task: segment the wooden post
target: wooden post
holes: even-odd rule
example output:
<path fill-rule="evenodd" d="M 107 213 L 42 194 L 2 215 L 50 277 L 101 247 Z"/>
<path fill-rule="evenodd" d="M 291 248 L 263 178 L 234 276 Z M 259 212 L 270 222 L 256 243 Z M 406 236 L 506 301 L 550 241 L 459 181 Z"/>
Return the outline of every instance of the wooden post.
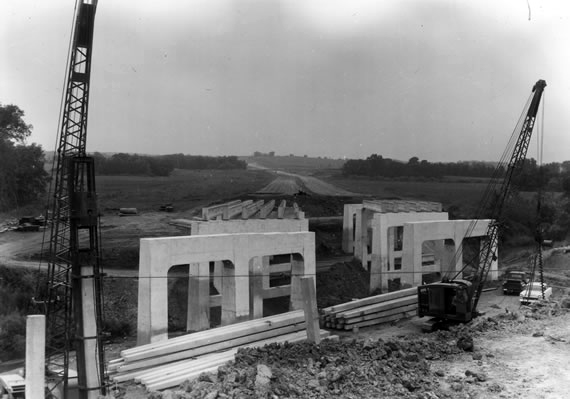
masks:
<path fill-rule="evenodd" d="M 46 324 L 44 315 L 32 315 L 27 317 L 26 324 L 26 334 L 25 385 L 25 398 L 43 398 L 45 387 L 45 334 Z"/>
<path fill-rule="evenodd" d="M 304 302 L 304 309 L 307 332 L 307 341 L 317 344 L 321 342 L 319 322 L 316 299 L 316 293 L 314 277 L 313 276 L 301 277 L 301 284 Z"/>

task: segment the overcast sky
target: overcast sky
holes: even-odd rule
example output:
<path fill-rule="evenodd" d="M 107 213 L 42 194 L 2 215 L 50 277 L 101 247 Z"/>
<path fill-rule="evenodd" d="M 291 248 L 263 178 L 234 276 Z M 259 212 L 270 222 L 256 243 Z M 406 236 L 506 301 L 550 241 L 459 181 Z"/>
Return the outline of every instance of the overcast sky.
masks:
<path fill-rule="evenodd" d="M 247 155 L 256 151 L 315 156 L 362 158 L 374 153 L 404 161 L 414 156 L 431 161 L 499 160 L 536 80 L 545 78 L 544 162 L 570 160 L 570 3 L 566 0 L 110 0 L 99 0 L 96 13 L 87 145 L 88 151 L 152 153 L 156 154 Z M 0 103 L 19 105 L 34 128 L 30 141 L 40 144 L 47 150 L 54 150 L 75 0 L 1 0 L 0 5 Z M 535 145 L 528 155 L 537 158 Z"/>

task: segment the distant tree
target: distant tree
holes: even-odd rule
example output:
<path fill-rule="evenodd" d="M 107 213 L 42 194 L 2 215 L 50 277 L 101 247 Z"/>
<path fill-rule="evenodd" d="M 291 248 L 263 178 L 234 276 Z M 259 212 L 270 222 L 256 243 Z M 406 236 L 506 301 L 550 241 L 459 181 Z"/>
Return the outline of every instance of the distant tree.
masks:
<path fill-rule="evenodd" d="M 25 123 L 23 119 L 25 113 L 18 106 L 10 104 L 8 105 L 2 105 L 0 102 L 0 140 L 5 141 L 9 140 L 20 143 L 24 143 L 25 140 L 31 133 L 33 126 Z"/>
<path fill-rule="evenodd" d="M 40 146 L 35 144 L 25 146 L 25 140 L 31 133 L 32 125 L 26 124 L 23 119 L 25 113 L 16 105 L 0 105 L 0 210 L 5 210 L 26 204 L 37 199 L 46 192 L 46 186 L 49 176 L 43 167 L 45 156 Z"/>
<path fill-rule="evenodd" d="M 411 158 L 410 158 L 408 162 L 408 165 L 415 166 L 419 165 L 419 158 L 415 156 Z"/>
<path fill-rule="evenodd" d="M 562 188 L 566 196 L 570 197 L 570 173 L 569 173 L 562 178 Z"/>

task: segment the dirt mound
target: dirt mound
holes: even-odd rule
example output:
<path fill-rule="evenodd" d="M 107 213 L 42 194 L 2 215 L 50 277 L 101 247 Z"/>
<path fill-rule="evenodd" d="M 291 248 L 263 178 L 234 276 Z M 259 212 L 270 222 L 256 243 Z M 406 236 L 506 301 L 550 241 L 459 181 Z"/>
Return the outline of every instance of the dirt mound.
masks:
<path fill-rule="evenodd" d="M 369 296 L 369 275 L 362 267 L 359 261 L 353 260 L 352 262 L 336 263 L 328 271 L 318 273 L 316 277 L 317 305 L 320 308 L 331 306 L 338 304 L 347 302 L 353 299 L 362 298 Z"/>
<path fill-rule="evenodd" d="M 262 348 L 240 350 L 234 362 L 220 369 L 216 375 L 204 375 L 196 381 L 183 383 L 174 397 L 171 393 L 164 393 L 156 398 L 178 397 L 183 398 L 328 398 L 430 398 L 439 397 L 438 378 L 431 370 L 428 360 L 459 352 L 456 347 L 448 343 L 426 339 L 407 340 L 403 338 L 398 340 L 356 341 L 325 341 L 318 346 L 309 343 L 272 345 Z"/>

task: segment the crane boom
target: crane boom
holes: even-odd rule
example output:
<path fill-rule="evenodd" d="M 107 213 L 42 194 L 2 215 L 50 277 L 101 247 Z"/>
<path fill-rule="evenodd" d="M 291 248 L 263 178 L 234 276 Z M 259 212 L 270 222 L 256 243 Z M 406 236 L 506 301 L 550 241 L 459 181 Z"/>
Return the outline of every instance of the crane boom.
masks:
<path fill-rule="evenodd" d="M 99 227 L 94 175 L 93 160 L 86 156 L 86 139 L 94 23 L 97 0 L 77 0 L 74 21 L 57 148 L 52 175 L 54 186 L 51 205 L 52 219 L 50 234 L 48 262 L 48 275 L 45 305 L 47 325 L 47 354 L 46 367 L 49 378 L 48 388 L 59 396 L 68 397 L 68 382 L 71 350 L 76 350 L 77 357 L 79 398 L 92 398 L 105 391 L 102 381 L 104 374 L 104 362 L 100 330 L 101 310 Z"/>
<path fill-rule="evenodd" d="M 523 165 L 530 142 L 541 98 L 547 83 L 543 80 L 539 80 L 533 87 L 533 95 L 521 128 L 512 152 L 501 183 L 493 198 L 490 217 L 494 221 L 489 224 L 486 233 L 487 239 L 483 241 L 479 255 L 479 265 L 472 282 L 459 279 L 430 284 L 418 287 L 418 316 L 432 316 L 439 320 L 470 321 L 476 311 L 485 281 L 491 268 L 492 263 L 497 259 L 497 251 L 499 227 L 499 221 L 502 215 L 506 203 L 511 193 L 513 176 Z M 495 183 L 491 182 L 490 187 Z"/>
<path fill-rule="evenodd" d="M 498 221 L 503 213 L 503 209 L 511 191 L 513 175 L 522 168 L 528 149 L 536 119 L 540 102 L 546 83 L 544 80 L 539 80 L 533 87 L 534 94 L 530 104 L 519 135 L 516 142 L 497 198 L 498 200 L 492 211 L 492 219 Z M 477 275 L 478 280 L 473 295 L 473 311 L 476 310 L 483 288 L 483 284 L 487 277 L 492 263 L 497 257 L 498 229 L 497 223 L 491 223 L 487 230 L 487 239 L 484 244 L 481 253 L 482 260 L 479 271 Z"/>

